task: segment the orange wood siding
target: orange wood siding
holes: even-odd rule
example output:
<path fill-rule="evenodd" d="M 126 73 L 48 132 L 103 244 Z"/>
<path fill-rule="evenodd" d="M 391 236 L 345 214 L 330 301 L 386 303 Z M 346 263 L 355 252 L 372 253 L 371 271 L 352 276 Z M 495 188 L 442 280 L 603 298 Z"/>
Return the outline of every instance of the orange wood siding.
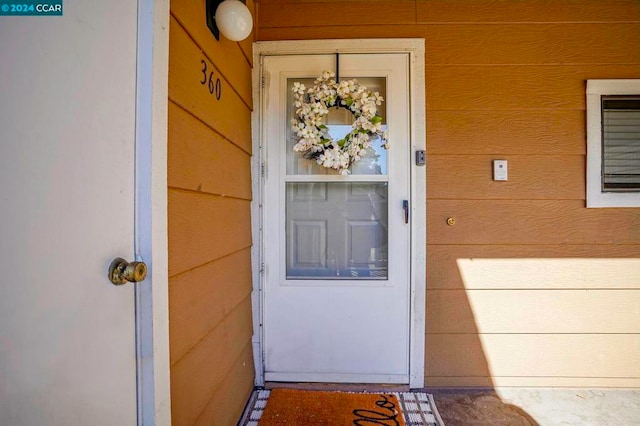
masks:
<path fill-rule="evenodd" d="M 640 78 L 640 2 L 633 0 L 520 0 L 409 0 L 403 1 L 257 0 L 257 40 L 424 37 L 426 43 L 427 189 L 427 291 L 426 386 L 603 386 L 640 387 L 640 269 L 637 260 L 640 249 L 640 209 L 585 209 L 585 80 L 599 78 Z M 509 181 L 492 181 L 493 159 L 509 160 Z M 446 218 L 455 217 L 456 226 L 447 226 Z"/>
<path fill-rule="evenodd" d="M 251 183 L 250 165 L 251 149 L 251 40 L 239 43 L 215 39 L 206 27 L 204 1 L 179 0 L 171 2 L 169 83 L 168 209 L 169 213 L 169 307 L 172 421 L 174 425 L 235 425 L 253 388 L 254 376 L 252 348 L 251 277 L 251 228 L 250 217 Z M 208 81 L 202 85 L 202 60 L 207 64 L 207 75 L 211 72 L 220 80 L 221 95 L 219 100 L 208 91 Z"/>

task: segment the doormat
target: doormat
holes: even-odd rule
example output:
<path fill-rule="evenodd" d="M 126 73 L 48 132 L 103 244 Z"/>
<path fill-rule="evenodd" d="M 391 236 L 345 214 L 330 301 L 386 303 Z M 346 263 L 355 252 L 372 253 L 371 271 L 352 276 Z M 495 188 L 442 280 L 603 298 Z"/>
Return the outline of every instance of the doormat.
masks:
<path fill-rule="evenodd" d="M 275 389 L 254 391 L 244 416 L 238 425 L 245 426 L 286 426 L 305 425 L 340 426 L 355 425 L 359 426 L 372 425 L 403 426 L 444 426 L 431 395 L 424 393 L 405 392 L 401 393 L 364 393 L 311 391 L 288 389 Z"/>

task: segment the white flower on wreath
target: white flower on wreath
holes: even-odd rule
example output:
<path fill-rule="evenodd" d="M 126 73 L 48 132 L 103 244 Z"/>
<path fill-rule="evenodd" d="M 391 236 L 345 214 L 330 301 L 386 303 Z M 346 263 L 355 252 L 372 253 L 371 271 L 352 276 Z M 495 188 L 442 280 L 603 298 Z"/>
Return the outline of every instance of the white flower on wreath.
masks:
<path fill-rule="evenodd" d="M 334 79 L 336 73 L 326 70 L 315 81 L 313 86 L 308 88 L 302 83 L 294 82 L 292 89 L 294 96 L 295 116 L 292 120 L 292 130 L 296 140 L 294 151 L 302 153 L 307 159 L 314 159 L 320 166 L 337 170 L 343 175 L 350 174 L 349 169 L 352 164 L 358 161 L 365 155 L 373 140 L 380 139 L 385 150 L 389 148 L 388 133 L 383 130 L 382 119 L 377 113 L 377 108 L 385 99 L 377 92 L 372 92 L 365 87 L 358 84 L 357 80 L 344 80 L 338 83 Z M 331 138 L 325 119 L 332 107 L 345 108 L 352 112 L 355 118 L 350 132 L 342 139 L 336 141 Z"/>

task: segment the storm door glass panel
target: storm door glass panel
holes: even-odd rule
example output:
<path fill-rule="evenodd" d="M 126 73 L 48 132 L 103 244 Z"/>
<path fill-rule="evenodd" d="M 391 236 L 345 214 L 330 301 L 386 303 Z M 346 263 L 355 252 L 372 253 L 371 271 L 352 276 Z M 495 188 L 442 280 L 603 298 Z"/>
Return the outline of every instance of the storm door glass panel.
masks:
<path fill-rule="evenodd" d="M 295 108 L 292 90 L 294 81 L 304 84 L 306 88 L 313 86 L 315 78 L 288 78 L 287 83 L 287 129 L 287 147 L 286 151 L 287 175 L 326 175 L 337 174 L 337 171 L 320 166 L 314 161 L 306 158 L 300 153 L 296 152 L 292 149 L 296 143 L 295 136 L 291 129 L 290 121 L 295 115 Z M 372 140 L 372 146 L 361 160 L 351 167 L 351 175 L 387 175 L 387 151 L 381 147 L 381 140 Z M 325 123 L 329 128 L 329 133 L 334 141 L 342 138 L 352 130 L 352 124 L 355 118 L 349 110 L 335 107 L 330 109 Z M 373 92 L 378 92 L 386 100 L 386 77 L 360 77 L 356 79 L 361 86 L 365 86 Z M 382 124 L 385 131 L 387 130 L 387 122 L 386 103 L 384 102 L 378 107 L 377 114 L 383 118 Z"/>
<path fill-rule="evenodd" d="M 286 274 L 288 279 L 342 279 L 357 280 L 388 279 L 388 239 L 387 235 L 388 197 L 388 186 L 386 182 L 286 182 Z"/>

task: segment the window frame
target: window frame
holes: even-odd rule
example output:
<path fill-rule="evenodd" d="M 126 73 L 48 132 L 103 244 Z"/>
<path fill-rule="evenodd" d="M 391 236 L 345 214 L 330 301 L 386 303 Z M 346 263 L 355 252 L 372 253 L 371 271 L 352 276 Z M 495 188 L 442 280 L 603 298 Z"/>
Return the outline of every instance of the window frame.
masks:
<path fill-rule="evenodd" d="M 603 80 L 587 80 L 586 98 L 587 120 L 587 149 L 586 204 L 587 208 L 640 207 L 640 192 L 603 192 L 602 187 L 602 96 L 621 95 L 640 95 L 640 79 L 605 79 Z"/>

